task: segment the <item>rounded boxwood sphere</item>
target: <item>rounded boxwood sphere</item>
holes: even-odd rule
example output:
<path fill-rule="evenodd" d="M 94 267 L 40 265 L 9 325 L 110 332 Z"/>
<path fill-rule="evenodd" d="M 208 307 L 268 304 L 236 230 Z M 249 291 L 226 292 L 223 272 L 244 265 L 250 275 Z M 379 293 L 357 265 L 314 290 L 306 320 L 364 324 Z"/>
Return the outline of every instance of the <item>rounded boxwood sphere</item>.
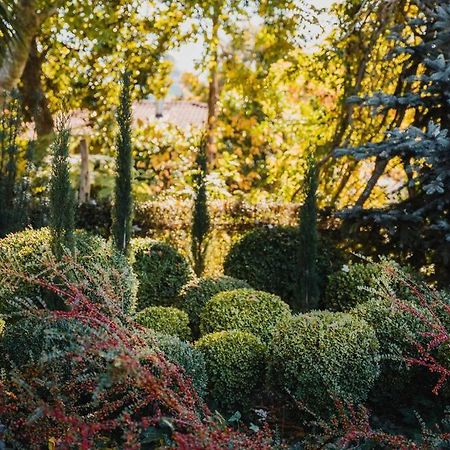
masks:
<path fill-rule="evenodd" d="M 227 412 L 245 409 L 250 405 L 252 396 L 260 385 L 263 379 L 265 363 L 265 347 L 257 337 L 250 333 L 235 330 L 233 331 L 223 331 L 209 334 L 201 338 L 194 346 L 203 353 L 205 359 L 208 377 L 209 394 L 213 403 Z"/>
<path fill-rule="evenodd" d="M 312 410 L 323 410 L 333 406 L 336 399 L 352 402 L 358 402 L 365 399 L 379 375 L 379 344 L 374 331 L 365 321 L 346 313 L 333 313 L 324 311 L 298 315 L 287 321 L 280 323 L 275 332 L 269 354 L 269 378 L 273 386 L 282 391 L 288 390 L 295 399 L 306 404 Z"/>
<path fill-rule="evenodd" d="M 75 252 L 71 261 L 62 261 L 57 263 L 51 251 L 51 238 L 50 229 L 42 228 L 38 230 L 30 229 L 9 235 L 0 240 L 0 266 L 11 269 L 11 273 L 0 285 L 0 314 L 7 314 L 21 308 L 10 301 L 16 299 L 29 299 L 40 306 L 44 303 L 47 307 L 57 309 L 64 308 L 63 302 L 54 293 L 34 282 L 35 278 L 54 284 L 58 283 L 51 269 L 58 263 L 59 270 L 64 271 L 67 277 L 78 285 L 86 288 L 86 292 L 92 301 L 101 301 L 107 287 L 122 304 L 119 306 L 128 311 L 133 311 L 136 299 L 136 279 L 133 271 L 126 258 L 117 252 L 102 238 L 83 231 L 75 231 Z M 88 273 L 89 277 L 85 276 L 84 272 Z"/>
<path fill-rule="evenodd" d="M 278 323 L 291 317 L 290 307 L 277 296 L 266 292 L 249 289 L 238 289 L 220 293 L 214 296 L 206 305 L 201 316 L 201 322 L 200 329 L 202 335 L 218 331 L 229 330 L 237 330 L 249 332 L 257 336 L 265 343 L 269 343 L 275 328 Z"/>
<path fill-rule="evenodd" d="M 194 336 L 199 336 L 200 316 L 207 302 L 215 295 L 221 292 L 237 289 L 246 288 L 251 288 L 245 281 L 226 276 L 220 276 L 216 277 L 203 277 L 193 280 L 185 286 L 183 288 L 180 294 L 177 302 L 177 306 L 187 312 L 189 316 L 191 326 Z"/>
<path fill-rule="evenodd" d="M 183 340 L 190 340 L 191 332 L 189 326 L 189 319 L 186 313 L 174 307 L 152 306 L 140 311 L 135 315 L 136 322 L 159 333 L 178 337 Z"/>
<path fill-rule="evenodd" d="M 139 280 L 137 307 L 138 311 L 150 306 L 160 305 L 161 306 L 169 306 L 173 305 L 182 287 L 190 281 L 194 276 L 192 269 L 184 257 L 178 251 L 168 244 L 154 240 L 145 238 L 137 238 L 132 241 L 132 246 L 134 257 L 133 268 Z"/>
<path fill-rule="evenodd" d="M 295 304 L 298 294 L 298 258 L 300 241 L 298 228 L 290 227 L 274 227 L 270 228 L 261 228 L 251 231 L 233 245 L 224 262 L 224 274 L 247 281 L 253 288 L 278 295 L 291 306 Z M 343 254 L 322 238 L 319 244 L 319 255 L 318 262 L 320 289 L 321 293 L 324 292 L 328 275 L 341 267 L 344 261 Z"/>

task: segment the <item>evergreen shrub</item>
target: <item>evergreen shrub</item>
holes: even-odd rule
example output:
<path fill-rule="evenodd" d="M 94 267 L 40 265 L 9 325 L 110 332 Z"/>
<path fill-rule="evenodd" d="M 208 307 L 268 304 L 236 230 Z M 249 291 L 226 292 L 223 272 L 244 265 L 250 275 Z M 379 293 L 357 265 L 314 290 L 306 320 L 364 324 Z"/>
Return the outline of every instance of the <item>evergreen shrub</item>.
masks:
<path fill-rule="evenodd" d="M 183 287 L 177 301 L 177 306 L 187 312 L 189 316 L 190 323 L 194 336 L 199 336 L 200 316 L 207 302 L 215 295 L 221 292 L 237 289 L 250 288 L 249 284 L 242 280 L 226 276 L 220 276 L 216 277 L 203 277 L 195 279 Z"/>
<path fill-rule="evenodd" d="M 154 306 L 150 306 L 138 312 L 135 317 L 136 322 L 157 332 L 172 336 L 176 336 L 183 340 L 189 340 L 191 335 L 188 315 L 184 312 L 174 307 Z"/>
<path fill-rule="evenodd" d="M 263 380 L 265 364 L 265 347 L 257 337 L 250 333 L 235 330 L 216 332 L 202 337 L 195 345 L 204 355 L 207 371 L 210 400 L 226 412 L 230 412 L 238 410 L 242 411 L 250 406 L 252 397 Z"/>
<path fill-rule="evenodd" d="M 269 343 L 276 327 L 281 321 L 291 318 L 291 314 L 289 306 L 285 303 L 276 295 L 265 292 L 248 289 L 238 289 L 220 293 L 214 296 L 206 305 L 201 316 L 200 330 L 202 335 L 218 331 L 231 330 L 238 330 L 252 333 L 260 338 L 262 342 Z"/>
<path fill-rule="evenodd" d="M 299 284 L 298 259 L 301 242 L 298 228 L 290 227 L 265 227 L 251 231 L 233 245 L 225 259 L 224 266 L 224 273 L 229 276 L 245 280 L 255 289 L 272 293 L 278 295 L 291 306 L 295 305 L 298 300 Z M 325 291 L 327 276 L 341 268 L 345 260 L 342 252 L 337 249 L 325 239 L 319 239 L 318 260 L 319 287 L 321 295 Z"/>
<path fill-rule="evenodd" d="M 290 321 L 283 321 L 276 329 L 269 352 L 269 367 L 268 371 L 270 384 L 279 392 L 288 392 L 298 401 L 315 411 L 323 411 L 333 407 L 336 400 L 340 400 L 355 403 L 365 400 L 369 392 L 379 375 L 379 345 L 375 332 L 369 324 L 363 320 L 348 314 L 323 311 L 294 316 Z"/>
<path fill-rule="evenodd" d="M 42 228 L 38 230 L 28 229 L 24 231 L 12 234 L 0 240 L 0 267 L 10 272 L 10 276 L 6 277 L 0 285 L 0 314 L 7 314 L 17 309 L 11 301 L 15 299 L 28 299 L 40 307 L 44 304 L 48 307 L 58 309 L 63 307 L 57 296 L 35 282 L 36 277 L 41 280 L 54 282 L 50 268 L 54 262 L 51 246 L 51 234 L 49 229 Z M 101 291 L 111 284 L 123 302 L 123 308 L 127 311 L 133 311 L 136 300 L 136 278 L 126 258 L 114 251 L 108 243 L 103 239 L 83 231 L 75 231 L 74 236 L 75 251 L 74 256 L 77 267 L 68 271 L 67 276 L 80 284 L 89 290 L 92 299 L 101 298 Z M 59 267 L 64 267 L 64 259 L 59 263 Z M 29 279 L 25 278 L 22 274 L 27 274 Z"/>
<path fill-rule="evenodd" d="M 173 247 L 165 243 L 146 238 L 137 238 L 132 240 L 132 247 L 134 255 L 133 269 L 134 269 L 139 281 L 137 309 L 138 311 L 150 306 L 170 306 L 174 304 L 179 293 L 184 285 L 186 285 L 194 276 L 192 269 L 184 257 Z"/>

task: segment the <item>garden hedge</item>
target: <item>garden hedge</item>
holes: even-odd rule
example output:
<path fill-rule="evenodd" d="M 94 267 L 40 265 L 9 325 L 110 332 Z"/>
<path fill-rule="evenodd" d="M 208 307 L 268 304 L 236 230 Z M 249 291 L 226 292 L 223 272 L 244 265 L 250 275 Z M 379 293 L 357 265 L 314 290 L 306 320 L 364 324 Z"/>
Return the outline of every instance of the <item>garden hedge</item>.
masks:
<path fill-rule="evenodd" d="M 189 340 L 191 336 L 191 332 L 189 326 L 189 320 L 188 315 L 184 312 L 174 307 L 152 306 L 140 311 L 135 315 L 136 322 L 159 333 L 178 337 L 183 340 Z"/>
<path fill-rule="evenodd" d="M 183 256 L 173 247 L 165 243 L 146 238 L 137 238 L 132 241 L 133 257 L 133 268 L 138 278 L 139 282 L 137 306 L 137 310 L 139 311 L 149 306 L 172 306 L 183 286 L 189 282 L 194 276 L 193 272 L 189 264 Z"/>
<path fill-rule="evenodd" d="M 116 252 L 112 248 L 103 238 L 92 235 L 84 231 L 75 231 L 75 253 L 72 261 L 64 261 L 57 263 L 51 251 L 51 240 L 50 229 L 42 228 L 38 230 L 30 229 L 9 235 L 0 240 L 0 268 L 12 271 L 0 285 L 0 314 L 7 314 L 17 309 L 12 300 L 17 299 L 29 299 L 39 306 L 45 303 L 47 307 L 59 309 L 64 307 L 57 295 L 36 283 L 36 279 L 55 282 L 54 268 L 57 264 L 59 269 L 64 272 L 66 276 L 81 284 L 90 292 L 90 299 L 103 298 L 102 292 L 108 291 L 114 298 L 121 302 L 121 306 L 130 312 L 134 310 L 136 299 L 136 278 L 132 269 L 125 257 Z"/>
<path fill-rule="evenodd" d="M 268 371 L 270 383 L 278 392 L 288 392 L 297 400 L 305 404 L 312 410 L 323 411 L 333 407 L 336 399 L 356 403 L 365 399 L 379 375 L 379 345 L 375 332 L 369 324 L 363 320 L 346 313 L 335 313 L 324 311 L 295 316 L 289 321 L 283 321 L 276 329 L 269 352 L 269 367 Z"/>
<path fill-rule="evenodd" d="M 177 306 L 187 312 L 190 320 L 190 324 L 194 337 L 199 337 L 200 316 L 206 303 L 215 295 L 221 292 L 236 289 L 247 288 L 251 287 L 245 281 L 226 276 L 219 276 L 217 277 L 202 277 L 193 280 L 185 286 L 183 288 L 177 301 Z"/>
<path fill-rule="evenodd" d="M 220 293 L 214 296 L 206 305 L 201 316 L 200 330 L 202 335 L 218 331 L 231 330 L 237 330 L 249 332 L 257 336 L 265 343 L 269 343 L 275 328 L 281 321 L 291 318 L 290 307 L 277 296 L 266 292 L 249 289 L 238 289 Z"/>
<path fill-rule="evenodd" d="M 233 330 L 217 332 L 202 337 L 195 345 L 204 355 L 207 369 L 210 400 L 221 409 L 227 412 L 242 411 L 248 408 L 251 404 L 252 397 L 260 386 L 263 380 L 265 364 L 265 347 L 257 337 L 250 333 Z"/>
<path fill-rule="evenodd" d="M 298 258 L 300 242 L 298 228 L 290 227 L 266 227 L 251 231 L 233 245 L 225 259 L 224 266 L 224 274 L 247 281 L 253 288 L 278 295 L 291 306 L 295 304 L 298 293 Z M 319 245 L 319 256 L 318 265 L 319 269 L 320 291 L 324 292 L 328 275 L 338 270 L 343 264 L 345 260 L 343 253 L 335 248 L 326 239 L 321 239 Z"/>

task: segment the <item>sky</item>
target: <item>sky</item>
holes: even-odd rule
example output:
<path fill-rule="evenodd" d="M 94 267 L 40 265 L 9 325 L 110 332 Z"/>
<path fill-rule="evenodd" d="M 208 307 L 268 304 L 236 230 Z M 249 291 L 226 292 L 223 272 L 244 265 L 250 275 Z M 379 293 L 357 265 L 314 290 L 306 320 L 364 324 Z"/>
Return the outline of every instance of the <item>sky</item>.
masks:
<path fill-rule="evenodd" d="M 170 56 L 174 59 L 177 72 L 195 72 L 195 61 L 200 59 L 202 52 L 202 42 L 194 43 L 185 44 L 175 51 L 170 52 Z M 322 8 L 328 8 L 334 3 L 336 3 L 336 0 L 312 0 L 315 6 Z"/>

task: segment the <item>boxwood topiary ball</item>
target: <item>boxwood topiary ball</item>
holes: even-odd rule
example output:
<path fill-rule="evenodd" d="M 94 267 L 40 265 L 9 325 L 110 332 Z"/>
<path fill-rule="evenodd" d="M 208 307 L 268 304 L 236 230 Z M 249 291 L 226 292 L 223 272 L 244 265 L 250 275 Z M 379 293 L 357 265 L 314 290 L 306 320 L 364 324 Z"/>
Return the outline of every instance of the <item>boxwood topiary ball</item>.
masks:
<path fill-rule="evenodd" d="M 220 293 L 213 297 L 206 305 L 201 316 L 201 322 L 200 329 L 202 335 L 213 332 L 227 330 L 237 330 L 249 332 L 259 337 L 263 343 L 269 344 L 276 326 L 282 321 L 291 318 L 290 307 L 277 296 L 266 292 L 249 289 L 239 289 Z"/>
<path fill-rule="evenodd" d="M 250 406 L 252 397 L 256 390 L 261 384 L 264 376 L 265 358 L 265 347 L 257 337 L 250 333 L 235 330 L 233 331 L 223 331 L 209 334 L 201 338 L 194 346 L 204 354 L 207 371 L 210 400 L 220 408 L 227 412 L 242 411 Z"/>
<path fill-rule="evenodd" d="M 270 228 L 261 228 L 251 231 L 233 245 L 225 259 L 224 266 L 224 274 L 247 281 L 253 288 L 278 295 L 293 307 L 297 301 L 299 280 L 298 269 L 298 260 L 300 241 L 298 228 L 288 227 L 274 227 Z M 345 261 L 343 253 L 326 240 L 322 238 L 319 243 L 319 250 L 318 265 L 321 296 L 325 289 L 328 275 L 338 270 Z"/>
<path fill-rule="evenodd" d="M 194 274 L 189 264 L 186 260 L 178 251 L 168 244 L 154 240 L 145 238 L 137 238 L 132 241 L 133 257 L 134 258 L 133 267 L 139 281 L 137 307 L 138 311 L 150 306 L 158 305 L 163 306 L 170 306 L 174 304 L 181 288 L 193 278 Z"/>
<path fill-rule="evenodd" d="M 193 280 L 185 286 L 183 288 L 180 294 L 177 302 L 177 306 L 187 312 L 190 320 L 190 324 L 194 337 L 199 337 L 200 316 L 206 304 L 212 297 L 221 292 L 237 289 L 246 288 L 251 288 L 245 281 L 226 276 L 220 276 L 216 277 L 203 277 Z"/>
<path fill-rule="evenodd" d="M 174 307 L 155 306 L 151 306 L 137 313 L 135 317 L 136 322 L 159 333 L 178 337 L 183 340 L 189 340 L 191 336 L 191 332 L 189 326 L 189 319 L 186 313 Z"/>
<path fill-rule="evenodd" d="M 297 400 L 304 403 L 312 410 L 322 411 L 333 407 L 336 399 L 356 403 L 365 399 L 379 375 L 379 345 L 375 332 L 366 321 L 345 313 L 333 313 L 324 311 L 294 316 L 291 320 L 280 323 L 275 332 L 269 352 L 269 377 L 272 385 L 282 392 L 288 391 Z"/>

